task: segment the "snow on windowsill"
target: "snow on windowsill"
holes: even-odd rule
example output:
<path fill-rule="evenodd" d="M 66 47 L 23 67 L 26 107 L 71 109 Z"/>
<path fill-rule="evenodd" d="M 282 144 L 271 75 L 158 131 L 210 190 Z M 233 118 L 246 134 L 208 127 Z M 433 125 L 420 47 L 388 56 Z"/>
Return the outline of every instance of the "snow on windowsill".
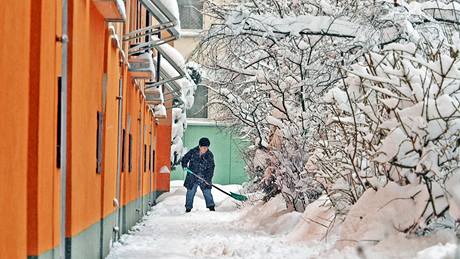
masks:
<path fill-rule="evenodd" d="M 228 126 L 229 124 L 227 123 L 214 120 L 206 118 L 187 118 L 187 123 L 188 125 L 201 126 Z"/>
<path fill-rule="evenodd" d="M 169 168 L 167 166 L 163 166 L 162 168 L 161 166 L 160 173 L 162 173 L 169 174 L 170 172 Z"/>
<path fill-rule="evenodd" d="M 204 31 L 201 29 L 180 29 L 179 32 L 182 38 L 195 38 L 200 36 L 200 34 Z"/>

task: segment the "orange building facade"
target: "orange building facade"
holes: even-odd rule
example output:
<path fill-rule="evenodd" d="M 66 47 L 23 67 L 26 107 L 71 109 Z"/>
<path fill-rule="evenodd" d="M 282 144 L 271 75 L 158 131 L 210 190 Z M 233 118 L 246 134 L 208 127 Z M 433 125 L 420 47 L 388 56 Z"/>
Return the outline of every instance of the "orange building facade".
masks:
<path fill-rule="evenodd" d="M 0 258 L 103 258 L 109 253 L 111 244 L 130 229 L 153 206 L 158 195 L 170 189 L 171 107 L 177 104 L 177 87 L 164 71 L 160 71 L 162 59 L 173 65 L 173 61 L 155 49 L 162 44 L 171 44 L 178 36 L 174 27 L 176 21 L 168 9 L 156 0 L 2 0 L 3 7 L 0 11 L 0 111 L 3 122 L 0 128 L 0 191 Z M 152 90 L 160 91 L 169 98 L 152 95 Z M 155 112 L 158 105 L 166 107 L 166 112 Z"/>

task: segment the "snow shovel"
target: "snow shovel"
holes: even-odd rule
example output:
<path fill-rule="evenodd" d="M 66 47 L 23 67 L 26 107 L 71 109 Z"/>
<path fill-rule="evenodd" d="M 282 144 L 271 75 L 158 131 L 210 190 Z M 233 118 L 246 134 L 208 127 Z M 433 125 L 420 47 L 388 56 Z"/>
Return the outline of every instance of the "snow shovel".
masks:
<path fill-rule="evenodd" d="M 207 182 L 206 180 L 192 172 L 189 168 L 185 168 L 185 171 L 190 174 L 193 175 L 204 182 L 206 184 L 212 186 L 218 190 L 235 199 L 239 201 L 246 201 L 248 198 L 246 196 L 239 194 L 231 192 L 229 193 L 222 189 L 214 185 Z"/>

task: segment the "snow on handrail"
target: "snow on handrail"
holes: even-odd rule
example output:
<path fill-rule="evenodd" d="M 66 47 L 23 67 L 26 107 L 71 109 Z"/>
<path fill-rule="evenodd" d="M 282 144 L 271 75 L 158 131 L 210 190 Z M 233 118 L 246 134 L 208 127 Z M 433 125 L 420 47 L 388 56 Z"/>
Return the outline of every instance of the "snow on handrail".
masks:
<path fill-rule="evenodd" d="M 144 0 L 140 0 L 141 4 L 145 7 L 152 16 L 154 16 L 157 21 L 161 24 L 165 24 L 171 22 L 175 23 L 174 24 L 174 25 L 178 25 L 178 20 L 162 2 L 158 1 Z M 168 32 L 172 35 L 178 37 L 180 35 L 177 29 L 173 27 L 167 29 Z"/>

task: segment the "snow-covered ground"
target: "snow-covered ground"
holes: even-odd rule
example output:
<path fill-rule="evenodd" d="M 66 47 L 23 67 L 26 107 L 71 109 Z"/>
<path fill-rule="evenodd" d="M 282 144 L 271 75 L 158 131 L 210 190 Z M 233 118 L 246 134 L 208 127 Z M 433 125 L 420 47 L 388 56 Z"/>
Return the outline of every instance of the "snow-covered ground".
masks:
<path fill-rule="evenodd" d="M 411 240 L 401 236 L 395 236 L 372 247 L 354 246 L 341 249 L 340 242 L 337 241 L 341 227 L 336 228 L 325 237 L 327 229 L 323 226 L 333 215 L 328 209 L 322 206 L 321 200 L 310 205 L 304 213 L 287 211 L 280 195 L 267 203 L 257 202 L 247 202 L 244 207 L 215 189 L 212 190 L 216 203 L 216 212 L 211 212 L 206 209 L 201 190 L 196 193 L 193 212 L 185 214 L 185 191 L 181 181 L 172 181 L 171 192 L 159 196 L 158 203 L 149 214 L 129 234 L 122 237 L 120 242 L 115 244 L 108 258 L 221 258 L 327 258 L 415 258 L 419 259 L 440 258 L 455 258 L 456 245 L 447 237 L 441 233 L 430 238 Z M 225 190 L 237 192 L 240 186 L 236 185 L 222 186 Z"/>

